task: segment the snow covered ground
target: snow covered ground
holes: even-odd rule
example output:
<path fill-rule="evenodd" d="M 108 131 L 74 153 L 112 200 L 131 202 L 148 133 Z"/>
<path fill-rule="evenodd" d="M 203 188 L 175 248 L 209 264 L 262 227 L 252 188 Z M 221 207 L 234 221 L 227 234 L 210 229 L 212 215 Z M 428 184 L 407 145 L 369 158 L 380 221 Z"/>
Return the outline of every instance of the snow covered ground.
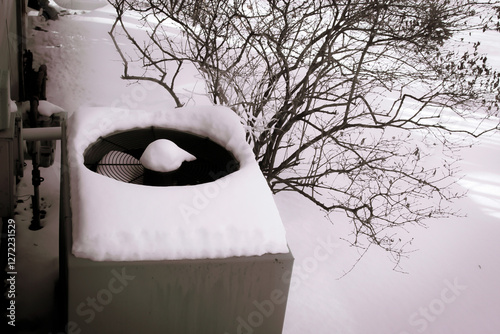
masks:
<path fill-rule="evenodd" d="M 333 225 L 316 206 L 296 194 L 284 193 L 274 196 L 286 229 L 289 245 L 296 259 L 284 328 L 284 334 L 349 334 L 479 333 L 494 334 L 500 332 L 500 242 L 500 142 L 500 134 L 481 139 L 473 148 L 462 151 L 464 177 L 459 184 L 470 191 L 467 196 L 455 203 L 468 217 L 428 221 L 428 228 L 413 228 L 408 231 L 415 238 L 412 247 L 417 250 L 401 263 L 406 274 L 392 270 L 394 265 L 384 252 L 372 248 L 348 275 L 338 280 L 356 261 L 358 253 L 341 240 L 350 232 L 342 214 L 330 216 Z M 121 80 L 122 64 L 108 35 L 113 19 L 113 12 L 108 6 L 88 12 L 74 11 L 56 21 L 44 22 L 34 15 L 30 21 L 29 40 L 36 64 L 45 63 L 48 67 L 48 100 L 71 113 L 82 107 L 107 107 L 160 109 L 174 105 L 159 87 L 139 85 Z M 54 288 L 58 265 L 58 210 L 59 164 L 57 160 L 53 167 L 41 170 L 45 181 L 41 186 L 42 208 L 47 211 L 42 230 L 35 232 L 27 230 L 31 219 L 29 195 L 32 191 L 29 164 L 19 187 L 19 201 L 15 218 L 17 225 L 17 326 L 21 333 L 53 333 Z M 183 85 L 191 106 L 205 103 L 202 81 L 195 77 L 183 76 Z M 489 53 L 499 54 L 498 47 L 489 43 Z M 32 30 L 36 25 L 44 30 Z"/>

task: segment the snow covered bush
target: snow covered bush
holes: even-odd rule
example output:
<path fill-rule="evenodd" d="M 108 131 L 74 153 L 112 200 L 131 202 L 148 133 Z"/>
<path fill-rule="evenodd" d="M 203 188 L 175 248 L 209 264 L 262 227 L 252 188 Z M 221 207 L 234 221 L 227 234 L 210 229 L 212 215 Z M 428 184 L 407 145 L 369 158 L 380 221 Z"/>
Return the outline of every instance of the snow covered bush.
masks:
<path fill-rule="evenodd" d="M 490 32 L 498 28 L 498 1 L 442 0 L 279 0 L 164 0 L 109 0 L 118 14 L 111 33 L 124 64 L 124 79 L 153 81 L 163 86 L 180 107 L 186 102 L 179 97 L 175 82 L 184 65 L 193 64 L 206 82 L 207 94 L 214 103 L 228 106 L 240 116 L 247 130 L 247 138 L 273 192 L 295 191 L 310 199 L 326 211 L 343 210 L 353 222 L 353 244 L 364 247 L 373 243 L 400 256 L 407 241 L 395 235 L 395 228 L 411 223 L 422 224 L 426 218 L 450 215 L 446 203 L 461 194 L 454 190 L 456 150 L 461 144 L 456 133 L 474 137 L 498 129 L 498 120 L 493 126 L 484 126 L 484 119 L 498 119 L 500 74 L 489 65 L 487 56 L 480 53 L 480 44 L 473 41 L 473 33 Z M 147 40 L 138 40 L 126 22 L 128 12 L 140 16 L 148 35 Z M 116 38 L 125 35 L 137 50 L 135 55 L 124 54 Z M 142 61 L 142 73 L 129 74 L 129 61 Z"/>

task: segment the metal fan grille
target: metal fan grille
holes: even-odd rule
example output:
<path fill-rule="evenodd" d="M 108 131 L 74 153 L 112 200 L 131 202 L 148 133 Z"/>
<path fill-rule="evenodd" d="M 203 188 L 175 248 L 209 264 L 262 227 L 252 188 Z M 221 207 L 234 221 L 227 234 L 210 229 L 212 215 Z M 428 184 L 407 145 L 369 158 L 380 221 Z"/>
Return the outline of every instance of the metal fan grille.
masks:
<path fill-rule="evenodd" d="M 115 133 L 105 137 L 101 137 L 84 151 L 84 164 L 91 170 L 119 181 L 130 183 L 156 186 L 175 185 L 191 185 L 210 182 L 229 174 L 239 169 L 239 164 L 232 154 L 221 146 L 207 138 L 175 130 L 155 127 L 135 129 Z M 168 139 L 174 142 L 181 148 L 194 155 L 196 160 L 189 162 L 184 162 L 178 170 L 167 175 L 158 175 L 152 173 L 141 165 L 139 160 L 147 146 L 156 139 Z"/>
<path fill-rule="evenodd" d="M 116 180 L 128 183 L 143 184 L 144 167 L 142 165 L 139 160 L 138 160 L 131 155 L 120 151 L 110 151 L 103 157 L 97 166 L 96 172 L 102 175 L 107 176 Z"/>

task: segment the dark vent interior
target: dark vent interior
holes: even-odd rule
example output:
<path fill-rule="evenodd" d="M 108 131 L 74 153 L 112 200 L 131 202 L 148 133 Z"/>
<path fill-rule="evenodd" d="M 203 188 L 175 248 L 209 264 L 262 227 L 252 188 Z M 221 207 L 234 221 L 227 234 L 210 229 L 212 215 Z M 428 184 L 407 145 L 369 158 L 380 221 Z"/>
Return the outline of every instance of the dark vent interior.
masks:
<path fill-rule="evenodd" d="M 119 132 L 100 138 L 86 149 L 84 153 L 84 162 L 86 167 L 95 172 L 123 182 L 155 186 L 192 185 L 210 182 L 227 175 L 239 169 L 239 164 L 232 153 L 208 138 L 188 133 L 170 129 L 154 127 L 135 129 Z M 196 160 L 189 162 L 185 161 L 178 170 L 166 173 L 162 173 L 149 170 L 143 167 L 139 160 L 148 145 L 157 139 L 167 139 L 173 141 L 176 145 L 195 156 Z"/>

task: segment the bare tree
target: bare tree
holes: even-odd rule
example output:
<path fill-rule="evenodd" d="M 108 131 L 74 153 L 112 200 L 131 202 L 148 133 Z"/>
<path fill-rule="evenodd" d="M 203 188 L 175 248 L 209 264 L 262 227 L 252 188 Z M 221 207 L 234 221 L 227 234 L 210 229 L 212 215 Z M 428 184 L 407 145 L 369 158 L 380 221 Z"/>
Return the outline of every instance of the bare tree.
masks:
<path fill-rule="evenodd" d="M 446 203 L 461 195 L 454 190 L 456 152 L 464 135 L 474 137 L 499 129 L 498 124 L 484 126 L 484 121 L 498 113 L 500 74 L 488 65 L 487 55 L 478 54 L 479 43 L 471 41 L 469 32 L 497 30 L 498 1 L 444 0 L 207 0 L 110 0 L 117 10 L 117 21 L 143 61 L 145 72 L 153 68 L 162 76 L 157 81 L 162 84 L 170 62 L 178 65 L 170 85 L 164 86 L 180 106 L 173 82 L 182 64 L 194 64 L 207 83 L 207 93 L 215 104 L 227 105 L 239 115 L 248 131 L 248 139 L 272 191 L 297 191 L 327 211 L 344 210 L 353 223 L 353 244 L 362 247 L 375 244 L 391 252 L 399 261 L 405 242 L 393 231 L 408 224 L 423 224 L 425 219 L 452 214 Z M 127 11 L 138 13 L 149 30 L 148 38 L 142 45 L 135 41 L 122 21 Z M 154 80 L 149 72 L 140 79 Z M 115 25 L 110 35 L 116 38 Z"/>

